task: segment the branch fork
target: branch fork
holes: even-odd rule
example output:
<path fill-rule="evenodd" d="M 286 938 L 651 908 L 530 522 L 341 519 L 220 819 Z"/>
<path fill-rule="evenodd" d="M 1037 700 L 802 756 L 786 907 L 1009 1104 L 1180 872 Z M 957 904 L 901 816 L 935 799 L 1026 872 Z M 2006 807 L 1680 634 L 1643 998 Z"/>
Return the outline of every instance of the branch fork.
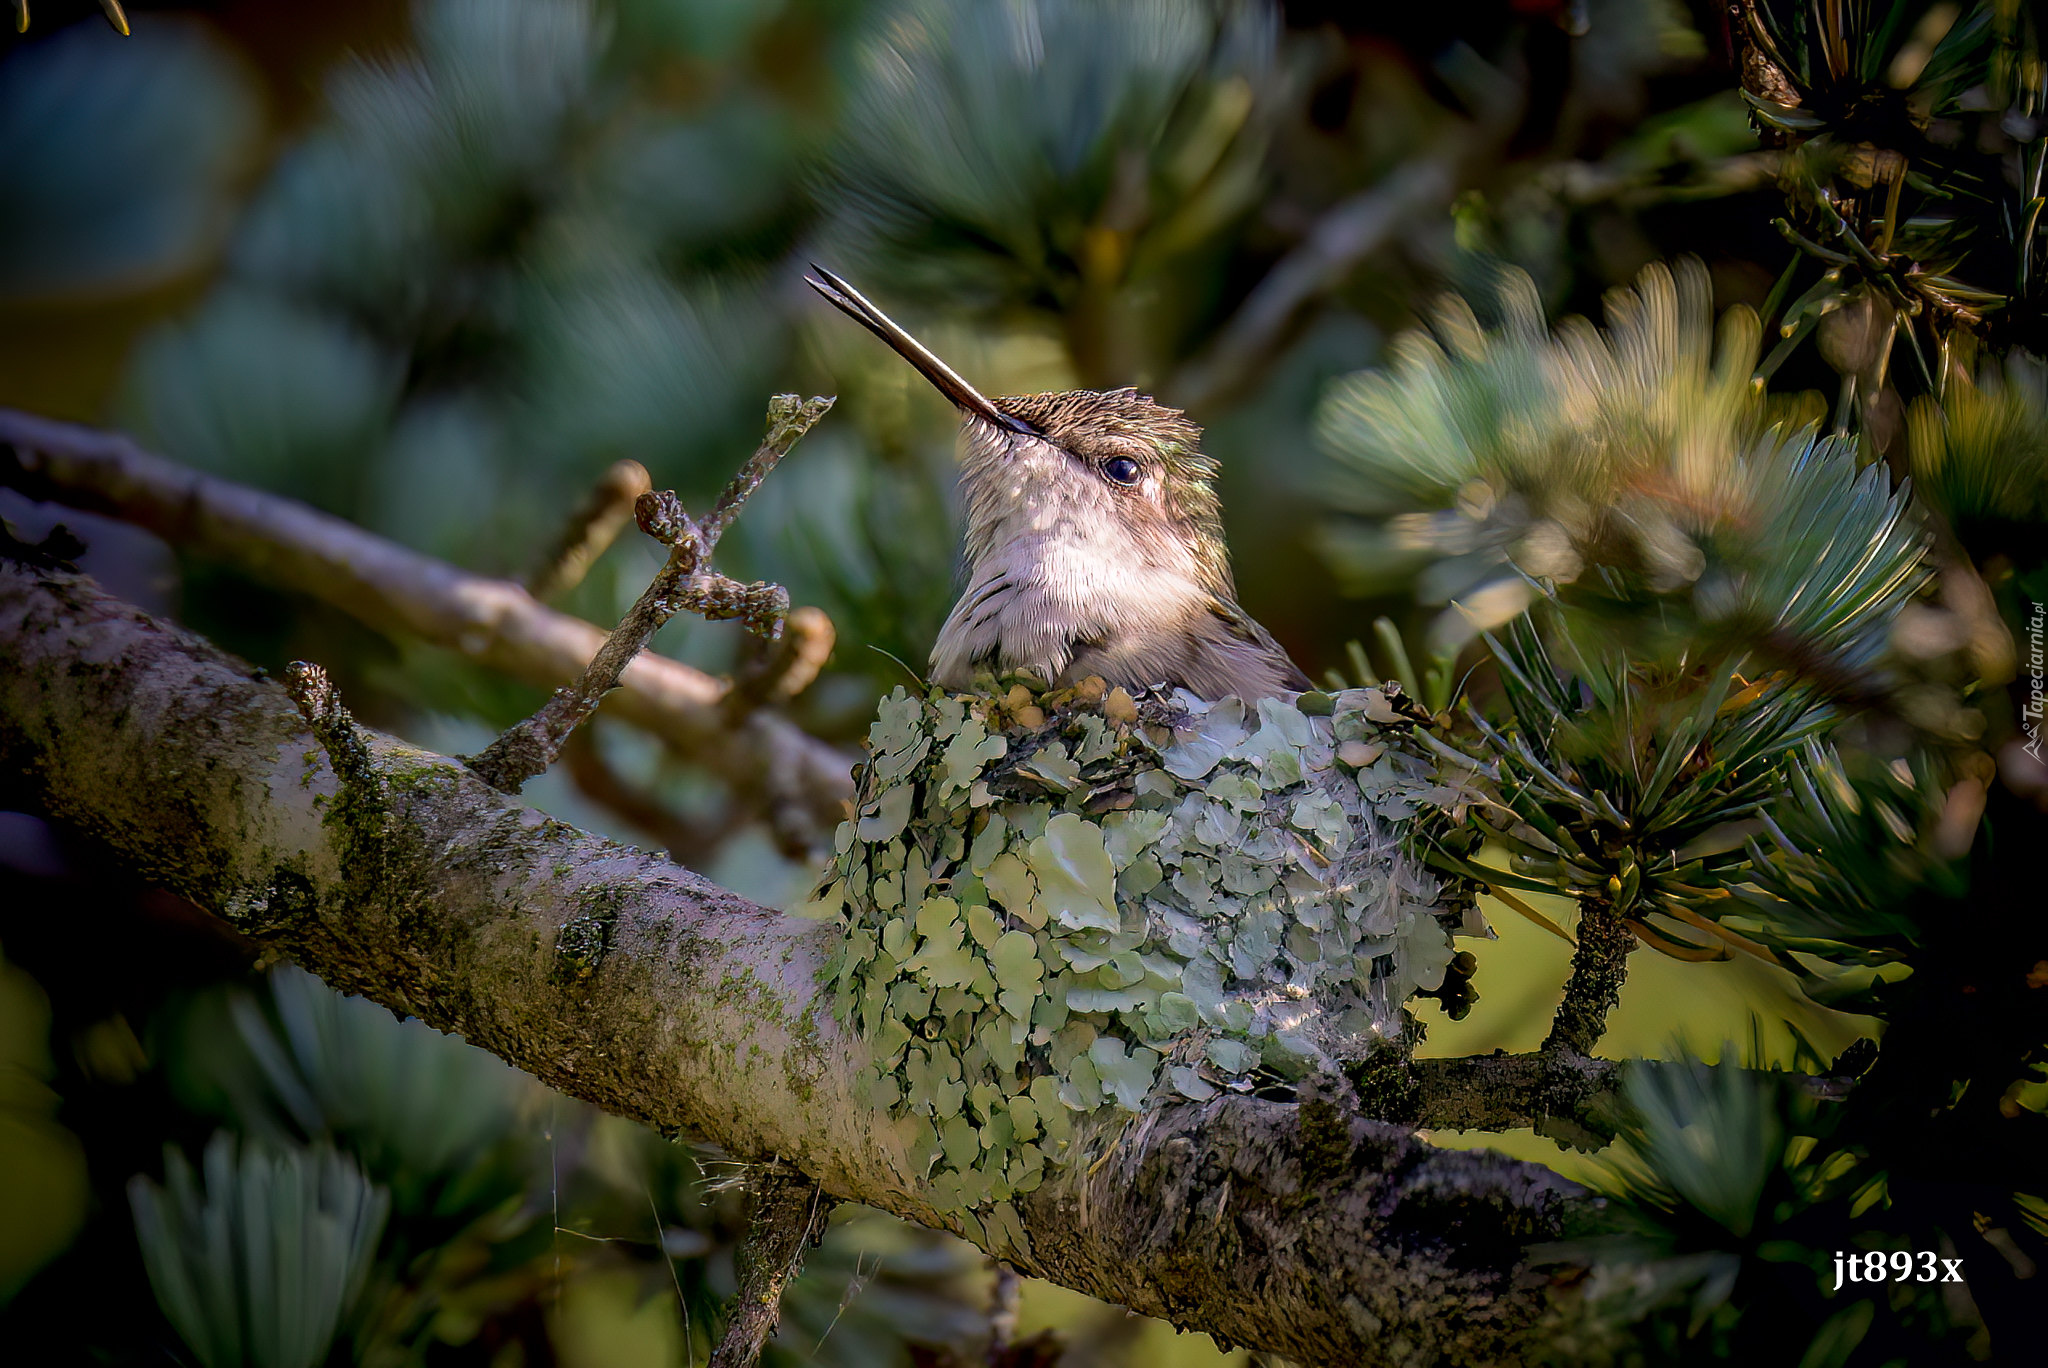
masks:
<path fill-rule="evenodd" d="M 777 395 L 769 403 L 766 435 L 702 520 L 693 520 L 673 491 L 644 491 L 634 501 L 634 517 L 641 530 L 670 549 L 667 560 L 573 685 L 560 689 L 534 714 L 506 731 L 467 765 L 500 792 L 517 793 L 527 781 L 553 765 L 574 730 L 587 720 L 659 629 L 679 612 L 690 611 L 709 620 L 740 620 L 751 633 L 775 641 L 789 612 L 789 593 L 782 586 L 764 582 L 742 584 L 709 567 L 712 553 L 746 501 L 801 437 L 831 409 L 833 398 Z"/>

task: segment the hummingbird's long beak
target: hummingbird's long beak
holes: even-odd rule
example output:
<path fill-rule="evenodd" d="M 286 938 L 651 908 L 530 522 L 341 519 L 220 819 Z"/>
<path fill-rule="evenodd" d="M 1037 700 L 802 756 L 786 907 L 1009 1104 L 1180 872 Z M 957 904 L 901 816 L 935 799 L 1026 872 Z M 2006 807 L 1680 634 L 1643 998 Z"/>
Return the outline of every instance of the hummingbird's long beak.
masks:
<path fill-rule="evenodd" d="M 1035 432 L 1029 425 L 1003 412 L 964 379 L 839 276 L 813 263 L 812 272 L 805 279 L 818 293 L 884 341 L 960 409 L 1002 429 L 1023 434 Z"/>

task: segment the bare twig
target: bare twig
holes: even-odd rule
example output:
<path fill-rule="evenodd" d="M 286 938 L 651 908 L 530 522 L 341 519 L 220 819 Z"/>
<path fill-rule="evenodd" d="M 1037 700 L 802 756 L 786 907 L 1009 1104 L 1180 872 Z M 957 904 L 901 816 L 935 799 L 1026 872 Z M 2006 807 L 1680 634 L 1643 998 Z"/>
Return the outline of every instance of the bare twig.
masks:
<path fill-rule="evenodd" d="M 729 715 L 736 717 L 763 706 L 773 706 L 788 702 L 814 682 L 828 660 L 836 643 L 836 630 L 828 614 L 815 606 L 795 607 L 785 618 L 781 638 L 763 645 L 759 656 L 742 667 L 725 703 Z"/>
<path fill-rule="evenodd" d="M 775 1165 L 761 1169 L 754 1179 L 749 1233 L 736 1258 L 738 1284 L 723 1337 L 706 1368 L 752 1368 L 779 1321 L 783 1290 L 801 1269 L 805 1250 L 822 1238 L 833 1203 L 818 1185 Z"/>
<path fill-rule="evenodd" d="M 322 667 L 305 661 L 292 661 L 284 671 L 286 689 L 344 784 L 365 782 L 372 774 L 369 755 L 351 715 Z"/>
<path fill-rule="evenodd" d="M 567 740 L 562 753 L 564 771 L 582 795 L 659 843 L 677 863 L 691 867 L 702 865 L 732 835 L 746 823 L 748 812 L 737 804 L 725 803 L 717 819 L 694 823 L 670 807 L 658 795 L 621 775 L 604 756 L 590 727 L 581 728 Z"/>
<path fill-rule="evenodd" d="M 541 605 L 516 583 L 473 574 L 410 550 L 300 503 L 191 470 L 145 451 L 124 436 L 0 408 L 0 470 L 0 481 L 30 496 L 119 518 L 278 589 L 309 595 L 388 635 L 410 634 L 529 684 L 553 688 L 579 678 L 606 638 L 599 627 Z M 642 653 L 626 667 L 606 711 L 655 735 L 732 785 L 738 800 L 767 815 L 786 849 L 803 848 L 839 822 L 841 800 L 850 794 L 850 757 L 771 712 L 753 711 L 737 726 L 725 706 L 727 684 L 659 654 Z"/>
<path fill-rule="evenodd" d="M 667 560 L 573 685 L 559 690 L 538 712 L 509 729 L 470 762 L 471 768 L 499 791 L 514 792 L 553 764 L 568 736 L 593 713 L 606 694 L 620 685 L 622 673 L 672 615 L 687 610 L 713 620 L 739 618 L 759 636 L 775 638 L 789 609 L 787 590 L 764 583 L 742 585 L 709 568 L 717 543 L 748 498 L 788 451 L 832 407 L 832 398 L 777 395 L 769 402 L 767 434 L 702 523 L 692 521 L 673 492 L 643 493 L 636 500 L 635 513 L 642 530 L 671 548 Z"/>
<path fill-rule="evenodd" d="M 648 471 L 637 461 L 626 459 L 613 463 L 568 520 L 556 545 L 527 580 L 528 591 L 536 600 L 549 601 L 574 588 L 633 519 L 636 500 L 653 489 Z"/>
<path fill-rule="evenodd" d="M 1364 258 L 1388 243 L 1418 216 L 1439 211 L 1455 195 L 1466 151 L 1458 147 L 1410 160 L 1378 184 L 1333 206 L 1313 226 L 1302 243 L 1268 271 L 1202 355 L 1184 365 L 1165 388 L 1174 402 L 1196 410 L 1248 384 L 1261 371 L 1304 306 L 1343 282 Z"/>
<path fill-rule="evenodd" d="M 722 844 L 759 814 L 756 805 L 728 802 L 716 821 L 694 821 L 679 813 L 655 793 L 618 773 L 592 738 L 592 727 L 585 725 L 570 736 L 561 752 L 566 774 L 584 796 L 661 844 L 678 863 L 695 868 L 711 857 Z M 761 707 L 784 704 L 813 682 L 833 650 L 835 634 L 831 620 L 820 608 L 805 606 L 790 611 L 780 639 L 760 643 L 760 653 L 741 668 L 724 704 L 727 715 L 738 726 Z M 770 801 L 765 815 L 780 847 L 792 858 L 804 858 L 814 830 L 799 806 L 789 807 Z"/>
<path fill-rule="evenodd" d="M 766 437 L 730 482 L 698 529 L 707 559 L 744 504 L 787 453 L 831 408 L 835 400 L 829 396 L 800 400 L 794 395 L 778 395 L 769 401 Z"/>

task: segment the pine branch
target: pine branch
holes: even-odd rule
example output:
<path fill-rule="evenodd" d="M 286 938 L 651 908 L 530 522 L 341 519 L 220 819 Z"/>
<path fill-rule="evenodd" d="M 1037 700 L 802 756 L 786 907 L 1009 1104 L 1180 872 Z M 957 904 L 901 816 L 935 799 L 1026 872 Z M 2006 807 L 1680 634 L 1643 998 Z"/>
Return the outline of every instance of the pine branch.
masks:
<path fill-rule="evenodd" d="M 1605 899 L 1581 899 L 1576 948 L 1562 1001 L 1554 1017 L 1552 1029 L 1542 1047 L 1546 1055 L 1588 1057 L 1605 1033 L 1607 1015 L 1618 1002 L 1627 971 L 1627 957 L 1638 941 L 1625 922 Z"/>

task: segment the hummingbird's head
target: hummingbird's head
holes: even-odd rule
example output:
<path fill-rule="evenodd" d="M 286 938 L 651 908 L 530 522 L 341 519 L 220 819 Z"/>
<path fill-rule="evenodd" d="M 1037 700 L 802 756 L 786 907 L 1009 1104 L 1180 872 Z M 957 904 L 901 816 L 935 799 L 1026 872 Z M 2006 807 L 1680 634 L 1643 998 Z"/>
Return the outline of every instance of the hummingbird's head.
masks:
<path fill-rule="evenodd" d="M 987 398 L 840 278 L 816 266 L 809 282 L 818 292 L 888 343 L 957 407 L 963 419 L 962 482 L 967 519 L 965 553 L 971 569 L 992 562 L 1036 561 L 1038 573 L 1090 580 L 1119 565 L 1131 571 L 1130 582 L 1141 585 L 1165 577 L 1228 598 L 1234 596 L 1214 482 L 1216 464 L 1199 450 L 1201 430 L 1182 413 L 1130 388 Z"/>

